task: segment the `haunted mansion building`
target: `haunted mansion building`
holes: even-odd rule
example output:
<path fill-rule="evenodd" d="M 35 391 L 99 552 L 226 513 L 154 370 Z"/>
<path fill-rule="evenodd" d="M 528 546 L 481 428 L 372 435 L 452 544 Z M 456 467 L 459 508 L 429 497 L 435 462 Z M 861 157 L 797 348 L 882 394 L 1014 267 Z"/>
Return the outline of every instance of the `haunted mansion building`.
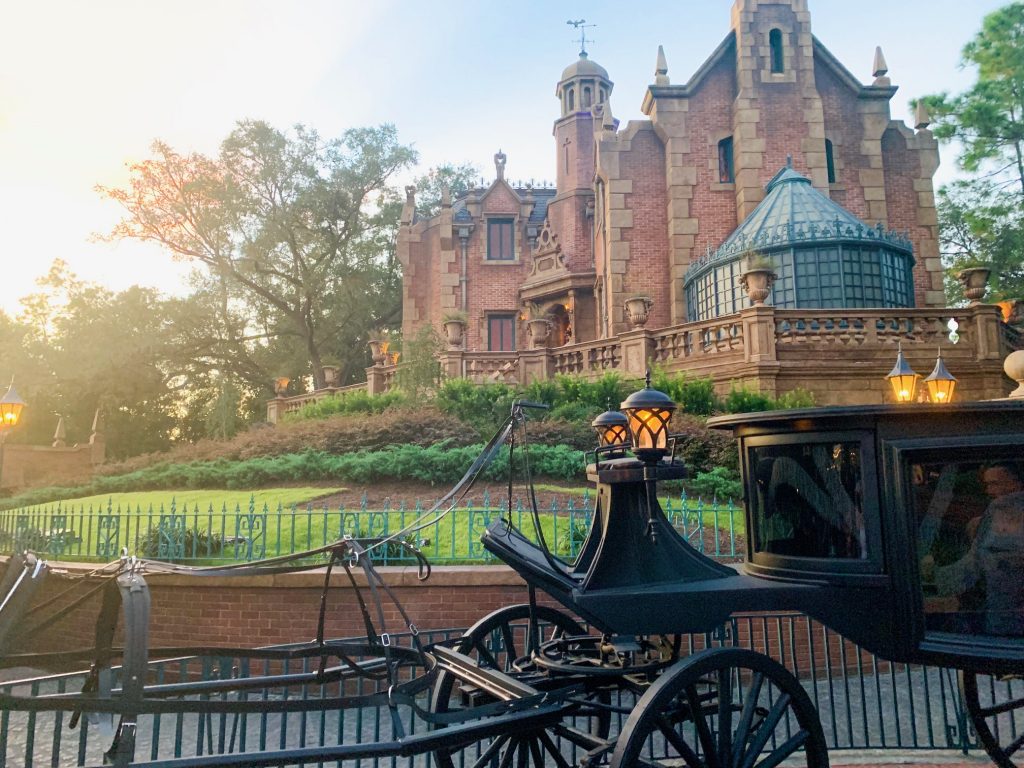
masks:
<path fill-rule="evenodd" d="M 412 338 L 425 324 L 440 329 L 445 320 L 462 320 L 441 361 L 448 375 L 523 382 L 560 373 L 599 375 L 609 369 L 636 376 L 650 363 L 712 377 L 721 390 L 735 380 L 775 395 L 801 385 L 814 390 L 819 402 L 879 402 L 900 340 L 913 366 L 927 374 L 939 343 L 951 371 L 970 380 L 974 398 L 1000 396 L 1007 390 L 1000 363 L 1008 345 L 995 307 L 945 309 L 932 176 L 939 162 L 937 145 L 920 110 L 914 128 L 890 117 L 890 102 L 895 93 L 881 51 L 876 49 L 871 83 L 863 84 L 812 35 L 807 0 L 735 0 L 730 32 L 688 81 L 672 82 L 663 49 L 658 50 L 654 81 L 642 96 L 643 119 L 621 125 L 612 114 L 613 83 L 609 73 L 584 53 L 564 70 L 555 87 L 558 109 L 554 127 L 555 187 L 515 186 L 505 178 L 506 157 L 498 151 L 493 182 L 453 200 L 446 196 L 438 215 L 426 219 L 416 213 L 415 189 L 408 188 L 397 247 L 403 270 L 403 336 Z M 748 280 L 760 265 L 772 277 L 766 301 Z M 823 361 L 831 361 L 839 385 L 818 384 Z M 947 350 L 950 318 L 958 322 L 961 344 Z"/>

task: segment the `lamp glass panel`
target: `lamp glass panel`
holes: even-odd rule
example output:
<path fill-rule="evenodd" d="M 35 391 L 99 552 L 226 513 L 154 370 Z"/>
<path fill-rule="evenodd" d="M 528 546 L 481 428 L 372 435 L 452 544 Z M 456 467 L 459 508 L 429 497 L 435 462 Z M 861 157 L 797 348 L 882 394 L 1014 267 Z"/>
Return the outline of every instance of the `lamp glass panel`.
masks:
<path fill-rule="evenodd" d="M 940 379 L 926 381 L 929 392 L 930 401 L 934 403 L 948 403 L 952 401 L 956 384 L 956 380 Z"/>
<path fill-rule="evenodd" d="M 650 410 L 652 409 L 639 408 L 628 412 L 634 448 L 643 450 L 648 449 L 665 450 L 667 446 L 667 424 L 671 416 L 671 411 L 664 409 Z"/>
<path fill-rule="evenodd" d="M 624 443 L 628 441 L 628 437 L 626 425 L 616 424 L 604 428 L 599 435 L 602 441 L 602 445 L 616 445 Z"/>
<path fill-rule="evenodd" d="M 921 377 L 916 374 L 911 375 L 902 375 L 892 376 L 890 380 L 895 396 L 898 402 L 912 402 L 916 388 L 917 380 Z"/>

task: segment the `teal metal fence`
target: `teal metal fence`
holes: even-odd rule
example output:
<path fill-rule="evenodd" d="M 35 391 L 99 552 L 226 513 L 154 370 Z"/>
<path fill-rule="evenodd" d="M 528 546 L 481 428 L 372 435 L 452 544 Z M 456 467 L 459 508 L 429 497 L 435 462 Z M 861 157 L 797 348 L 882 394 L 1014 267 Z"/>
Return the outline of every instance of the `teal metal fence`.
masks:
<path fill-rule="evenodd" d="M 414 505 L 385 503 L 381 509 L 369 509 L 365 495 L 359 507 L 259 506 L 252 497 L 248 507 L 180 505 L 173 499 L 157 508 L 114 504 L 84 507 L 53 505 L 0 511 L 0 552 L 9 553 L 31 550 L 55 559 L 109 561 L 119 557 L 123 549 L 138 556 L 176 562 L 245 562 L 318 548 L 347 535 L 371 543 L 403 531 L 421 519 L 432 504 L 418 501 Z M 432 563 L 492 563 L 492 558 L 480 545 L 480 535 L 493 519 L 510 514 L 514 523 L 530 537 L 535 538 L 532 516 L 521 498 L 497 504 L 486 491 L 478 502 L 468 499 L 450 514 L 402 537 L 419 548 Z M 743 555 L 743 509 L 732 503 L 689 499 L 683 494 L 663 500 L 664 511 L 678 531 L 699 551 L 719 559 L 735 559 Z M 587 492 L 562 504 L 554 500 L 540 511 L 545 541 L 562 556 L 575 557 L 585 538 L 592 518 L 592 499 Z M 381 564 L 408 564 L 415 558 L 401 546 L 392 545 L 374 549 L 374 558 Z"/>
<path fill-rule="evenodd" d="M 939 749 L 963 752 L 979 749 L 968 725 L 952 669 L 886 663 L 858 649 L 817 622 L 799 613 L 737 616 L 714 633 L 682 636 L 684 653 L 716 646 L 754 647 L 752 638 L 759 637 L 755 650 L 763 650 L 798 676 L 817 708 L 829 749 Z M 348 710 L 238 714 L 172 714 L 140 717 L 136 735 L 136 764 L 169 758 L 391 740 L 393 723 L 386 706 Z M 65 713 L 0 710 L 0 768 L 13 767 L 99 765 L 111 743 L 113 721 L 97 717 L 83 718 L 73 730 Z M 149 678 L 155 682 L 246 678 L 270 672 L 263 661 L 220 656 L 169 660 L 151 663 Z M 80 690 L 86 673 L 41 677 L 26 675 L 16 681 L 0 682 L 0 694 L 37 695 Z M 279 689 L 215 695 L 225 701 L 241 698 L 337 696 L 337 687 L 313 685 L 297 690 Z M 429 768 L 431 761 L 427 754 L 412 757 L 371 759 L 346 762 L 361 768 Z M 1024 681 L 992 681 L 993 703 L 1020 698 Z M 614 738 L 636 697 L 625 690 L 617 692 L 619 713 L 613 716 L 610 733 Z M 401 712 L 405 733 L 416 733 L 427 727 L 405 706 Z M 462 633 L 455 630 L 421 631 L 423 642 L 439 642 Z M 1006 725 L 1016 734 L 1024 731 L 1019 711 Z M 374 683 L 365 680 L 358 690 L 345 690 L 349 694 L 374 693 Z M 310 671 L 317 662 L 308 660 L 284 671 Z M 819 650 L 808 657 L 795 651 L 801 646 Z M 496 652 L 503 640 L 496 631 L 491 646 Z M 578 764 L 579 755 L 565 754 L 570 765 Z M 395 641 L 408 644 L 408 637 L 395 635 Z"/>

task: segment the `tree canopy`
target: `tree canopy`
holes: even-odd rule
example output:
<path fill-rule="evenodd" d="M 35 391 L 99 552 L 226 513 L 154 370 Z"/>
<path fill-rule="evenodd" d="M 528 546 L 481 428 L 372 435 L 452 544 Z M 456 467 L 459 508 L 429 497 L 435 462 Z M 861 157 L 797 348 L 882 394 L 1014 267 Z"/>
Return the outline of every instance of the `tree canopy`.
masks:
<path fill-rule="evenodd" d="M 999 299 L 1024 297 L 1024 267 L 1022 263 L 1024 240 L 1024 62 L 1024 3 L 1015 2 L 986 16 L 981 29 L 962 51 L 961 65 L 977 70 L 976 82 L 961 94 L 940 93 L 922 99 L 935 119 L 935 136 L 959 148 L 958 165 L 973 176 L 941 189 L 937 203 L 944 260 L 952 273 L 966 266 L 983 263 L 992 267 L 991 298 Z M 962 298 L 957 282 L 947 279 L 947 294 L 951 300 Z"/>
<path fill-rule="evenodd" d="M 339 139 L 324 140 L 315 131 L 300 125 L 289 135 L 259 121 L 241 121 L 223 143 L 218 157 L 180 154 L 160 141 L 153 145 L 154 158 L 132 165 L 128 188 L 100 188 L 101 193 L 123 205 L 126 215 L 109 237 L 156 241 L 178 257 L 201 265 L 199 290 L 206 295 L 210 317 L 218 319 L 203 347 L 209 356 L 228 368 L 241 358 L 254 358 L 253 348 L 270 340 L 291 338 L 291 362 L 300 362 L 318 387 L 325 384 L 323 365 L 338 362 L 345 381 L 365 363 L 365 333 L 395 311 L 400 300 L 374 228 L 376 210 L 393 177 L 416 161 L 415 151 L 400 144 L 393 126 L 347 130 Z"/>

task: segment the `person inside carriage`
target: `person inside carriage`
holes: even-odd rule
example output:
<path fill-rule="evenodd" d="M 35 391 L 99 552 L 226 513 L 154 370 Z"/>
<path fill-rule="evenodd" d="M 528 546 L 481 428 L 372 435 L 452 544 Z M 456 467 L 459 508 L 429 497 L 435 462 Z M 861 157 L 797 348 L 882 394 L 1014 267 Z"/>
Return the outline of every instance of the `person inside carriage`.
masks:
<path fill-rule="evenodd" d="M 925 590 L 927 627 L 941 631 L 1009 637 L 1024 637 L 1024 472 L 1019 462 L 998 462 L 982 467 L 980 473 L 964 471 L 963 465 L 948 464 L 939 472 L 927 511 L 921 520 L 918 537 L 922 579 Z M 979 477 L 989 502 L 980 515 L 965 515 L 963 509 L 971 509 L 970 496 L 977 498 L 976 487 L 969 481 Z M 928 601 L 929 592 L 938 597 Z"/>

